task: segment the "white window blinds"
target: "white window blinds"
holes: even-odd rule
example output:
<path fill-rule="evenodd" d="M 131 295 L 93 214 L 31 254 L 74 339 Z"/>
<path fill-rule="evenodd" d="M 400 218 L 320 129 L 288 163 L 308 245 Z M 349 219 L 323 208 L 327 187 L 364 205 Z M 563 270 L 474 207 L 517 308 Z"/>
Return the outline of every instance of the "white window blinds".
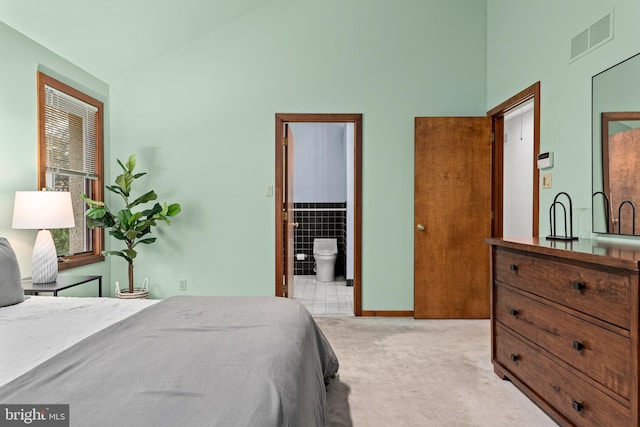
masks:
<path fill-rule="evenodd" d="M 46 168 L 47 172 L 62 175 L 82 176 L 91 179 L 97 179 L 96 168 L 96 148 L 98 112 L 97 108 L 45 84 L 45 118 Z"/>

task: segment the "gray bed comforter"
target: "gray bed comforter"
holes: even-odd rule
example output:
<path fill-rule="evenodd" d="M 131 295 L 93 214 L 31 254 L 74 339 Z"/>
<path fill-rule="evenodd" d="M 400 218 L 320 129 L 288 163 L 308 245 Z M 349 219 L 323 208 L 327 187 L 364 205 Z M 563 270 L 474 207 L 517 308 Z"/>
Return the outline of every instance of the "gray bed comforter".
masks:
<path fill-rule="evenodd" d="M 326 399 L 325 383 L 338 369 L 338 361 L 329 343 L 306 309 L 295 301 L 272 297 L 209 297 L 179 296 L 166 299 L 83 340 L 13 381 L 0 388 L 0 403 L 41 404 L 69 404 L 71 426 L 190 426 L 322 426 Z"/>

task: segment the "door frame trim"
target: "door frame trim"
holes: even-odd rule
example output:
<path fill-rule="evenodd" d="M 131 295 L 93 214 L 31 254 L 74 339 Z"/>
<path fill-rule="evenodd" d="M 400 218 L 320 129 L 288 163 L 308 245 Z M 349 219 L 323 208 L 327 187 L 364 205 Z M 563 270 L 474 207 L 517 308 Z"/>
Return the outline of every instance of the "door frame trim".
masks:
<path fill-rule="evenodd" d="M 361 279 L 362 261 L 361 257 L 362 249 L 362 231 L 361 227 L 362 219 L 362 114 L 316 114 L 294 113 L 275 113 L 275 120 L 275 265 L 275 296 L 282 296 L 282 279 L 284 272 L 283 207 L 284 172 L 283 155 L 283 147 L 282 143 L 284 123 L 298 123 L 302 122 L 315 123 L 354 123 L 354 244 L 353 265 L 354 269 L 353 288 L 354 316 L 362 316 L 362 286 Z"/>
<path fill-rule="evenodd" d="M 533 145 L 532 167 L 533 177 L 532 237 L 539 237 L 539 201 L 540 197 L 539 178 L 539 172 L 536 162 L 537 155 L 540 151 L 540 101 L 541 83 L 538 81 L 487 112 L 487 115 L 492 117 L 493 127 L 493 154 L 492 175 L 493 179 L 492 190 L 492 209 L 494 213 L 492 225 L 492 237 L 499 237 L 503 236 L 504 182 L 504 115 L 532 99 L 534 104 Z"/>

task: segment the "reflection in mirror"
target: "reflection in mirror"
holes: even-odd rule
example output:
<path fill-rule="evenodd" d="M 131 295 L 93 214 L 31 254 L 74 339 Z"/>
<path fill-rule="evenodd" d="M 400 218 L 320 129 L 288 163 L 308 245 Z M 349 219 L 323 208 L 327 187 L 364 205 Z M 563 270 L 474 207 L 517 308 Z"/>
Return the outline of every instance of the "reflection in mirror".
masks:
<path fill-rule="evenodd" d="M 607 228 L 609 233 L 636 235 L 636 206 L 640 206 L 640 176 L 638 172 L 640 165 L 640 112 L 603 112 L 602 120 L 603 196 L 603 200 L 609 200 L 603 207 L 608 204 L 608 212 L 604 213 L 608 219 Z"/>
<path fill-rule="evenodd" d="M 593 232 L 600 233 L 631 235 L 640 235 L 640 222 L 636 225 L 636 215 L 640 215 L 640 53 L 594 76 L 592 80 L 592 129 L 593 133 L 592 170 L 593 196 L 592 200 Z"/>

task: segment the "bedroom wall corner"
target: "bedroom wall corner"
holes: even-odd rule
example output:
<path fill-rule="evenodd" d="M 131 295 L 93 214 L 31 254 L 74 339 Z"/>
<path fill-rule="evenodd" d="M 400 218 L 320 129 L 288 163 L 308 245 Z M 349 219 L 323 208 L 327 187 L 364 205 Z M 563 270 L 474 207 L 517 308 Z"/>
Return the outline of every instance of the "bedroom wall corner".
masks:
<path fill-rule="evenodd" d="M 573 199 L 574 219 L 574 234 L 582 238 L 593 237 L 591 222 L 592 165 L 591 104 L 591 84 L 592 76 L 639 52 L 640 28 L 636 23 L 640 12 L 640 2 L 633 0 L 603 0 L 587 2 L 576 0 L 560 2 L 545 0 L 533 2 L 515 2 L 507 0 L 488 0 L 488 51 L 487 56 L 488 78 L 487 109 L 492 108 L 537 81 L 541 81 L 541 151 L 554 151 L 554 167 L 544 171 L 553 173 L 552 189 L 543 189 L 540 182 L 540 236 L 549 235 L 549 207 L 560 190 L 569 193 Z M 613 11 L 614 17 L 613 39 L 570 63 L 571 39 L 595 22 Z"/>
<path fill-rule="evenodd" d="M 15 251 L 19 261 L 22 277 L 31 276 L 31 253 L 36 235 L 36 230 L 15 230 L 11 228 L 14 195 L 16 190 L 35 190 L 37 185 L 37 70 L 45 71 L 69 84 L 75 85 L 90 92 L 94 96 L 105 102 L 105 149 L 108 153 L 109 141 L 109 110 L 108 106 L 109 86 L 80 68 L 0 21 L 0 56 L 4 65 L 0 68 L 0 139 L 0 210 L 0 236 L 7 237 Z M 109 261 L 65 271 L 60 274 L 101 274 L 106 284 L 110 277 Z M 68 291 L 62 291 L 67 295 L 96 295 L 95 288 L 91 286 L 83 287 Z"/>

